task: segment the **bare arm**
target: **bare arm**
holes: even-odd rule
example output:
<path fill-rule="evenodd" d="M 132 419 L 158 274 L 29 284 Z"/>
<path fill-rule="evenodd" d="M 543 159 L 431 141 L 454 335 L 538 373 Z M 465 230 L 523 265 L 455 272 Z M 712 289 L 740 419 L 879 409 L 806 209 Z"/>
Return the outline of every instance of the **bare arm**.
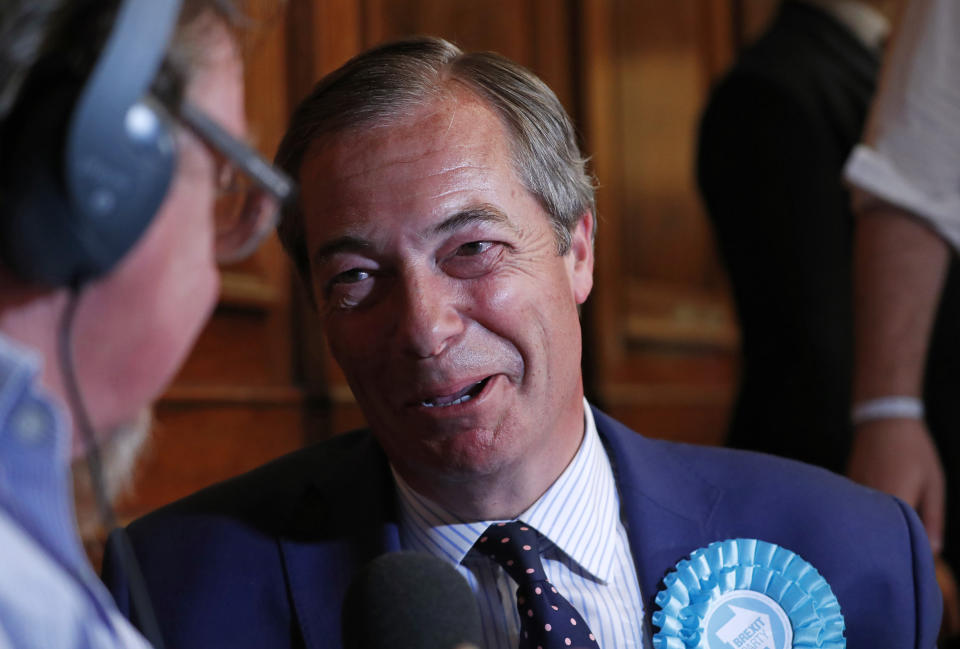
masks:
<path fill-rule="evenodd" d="M 854 284 L 856 349 L 853 394 L 854 404 L 879 397 L 898 395 L 922 398 L 924 370 L 929 339 L 949 258 L 947 245 L 941 238 L 906 212 L 886 203 L 874 203 L 858 215 L 855 248 Z M 881 419 L 863 424 L 855 429 L 848 474 L 855 480 L 899 497 L 918 511 L 935 553 L 941 549 L 944 524 L 944 475 L 937 451 L 924 422 L 912 419 Z"/>

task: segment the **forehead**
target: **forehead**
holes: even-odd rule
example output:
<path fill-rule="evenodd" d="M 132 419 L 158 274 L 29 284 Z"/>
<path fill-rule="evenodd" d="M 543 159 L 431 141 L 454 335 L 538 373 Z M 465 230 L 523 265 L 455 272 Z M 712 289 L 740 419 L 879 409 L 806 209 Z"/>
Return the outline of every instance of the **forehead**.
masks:
<path fill-rule="evenodd" d="M 490 197 L 524 190 L 513 168 L 507 130 L 494 112 L 482 101 L 467 90 L 454 90 L 421 106 L 411 114 L 386 125 L 354 129 L 314 143 L 308 151 L 301 170 L 302 202 L 308 234 L 317 221 L 323 221 L 325 226 L 357 224 L 372 219 L 382 219 L 386 212 L 441 218 L 473 201 L 491 202 Z"/>

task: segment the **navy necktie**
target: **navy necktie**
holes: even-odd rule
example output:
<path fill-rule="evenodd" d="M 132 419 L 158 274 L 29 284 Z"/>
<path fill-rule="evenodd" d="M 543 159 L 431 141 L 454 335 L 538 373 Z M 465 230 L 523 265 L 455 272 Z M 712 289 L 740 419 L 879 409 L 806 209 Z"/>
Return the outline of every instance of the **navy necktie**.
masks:
<path fill-rule="evenodd" d="M 475 548 L 501 565 L 517 584 L 517 605 L 521 623 L 519 649 L 599 649 L 596 639 L 581 616 L 547 579 L 540 559 L 539 548 L 540 534 L 533 528 L 520 521 L 492 524 L 475 544 Z"/>

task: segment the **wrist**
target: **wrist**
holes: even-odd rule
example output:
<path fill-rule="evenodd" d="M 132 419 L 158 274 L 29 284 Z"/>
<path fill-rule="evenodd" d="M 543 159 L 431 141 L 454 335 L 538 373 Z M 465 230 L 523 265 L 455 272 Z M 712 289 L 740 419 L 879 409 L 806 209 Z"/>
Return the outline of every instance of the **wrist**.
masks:
<path fill-rule="evenodd" d="M 922 399 L 913 396 L 897 395 L 891 395 L 862 400 L 855 402 L 850 410 L 851 421 L 854 427 L 873 421 L 888 419 L 904 419 L 923 420 L 925 415 L 924 405 Z"/>

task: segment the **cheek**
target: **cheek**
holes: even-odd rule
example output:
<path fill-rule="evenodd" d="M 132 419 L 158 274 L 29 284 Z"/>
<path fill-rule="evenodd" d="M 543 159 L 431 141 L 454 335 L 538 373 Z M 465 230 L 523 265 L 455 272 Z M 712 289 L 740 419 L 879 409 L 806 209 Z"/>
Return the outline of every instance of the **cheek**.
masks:
<path fill-rule="evenodd" d="M 183 244 L 212 255 L 214 230 L 214 211 L 216 195 L 212 162 L 208 155 L 198 150 L 198 146 L 191 142 L 181 147 L 182 155 L 179 168 L 160 216 L 167 216 L 175 228 L 181 231 Z"/>
<path fill-rule="evenodd" d="M 140 244 L 111 276 L 91 288 L 78 315 L 77 360 L 82 383 L 91 400 L 91 412 L 97 428 L 112 427 L 127 420 L 132 414 L 157 397 L 171 380 L 185 358 L 215 304 L 218 294 L 219 276 L 207 243 L 205 251 L 188 240 L 190 234 L 175 227 L 173 220 L 156 222 Z"/>
<path fill-rule="evenodd" d="M 177 315 L 182 319 L 202 322 L 210 312 L 218 296 L 219 274 L 214 255 L 214 234 L 213 219 L 214 193 L 208 176 L 200 173 L 180 174 L 158 218 L 163 220 L 157 226 L 164 231 L 158 233 L 159 247 L 166 252 L 163 264 L 155 270 L 153 289 L 159 302 L 158 308 Z"/>
<path fill-rule="evenodd" d="M 570 300 L 569 291 L 557 282 L 543 281 L 551 276 L 551 269 L 543 268 L 532 272 L 522 271 L 510 271 L 477 286 L 471 293 L 470 314 L 476 318 L 486 320 L 492 328 L 506 329 L 521 333 L 539 328 L 543 320 L 554 321 Z"/>
<path fill-rule="evenodd" d="M 569 357 L 571 366 L 579 368 L 580 336 L 579 316 L 566 277 L 551 265 L 545 265 L 532 272 L 516 272 L 510 278 L 502 277 L 486 286 L 477 296 L 475 312 L 472 317 L 488 329 L 517 348 L 523 357 L 528 378 L 547 377 L 561 368 L 557 364 L 566 365 Z"/>
<path fill-rule="evenodd" d="M 493 312 L 501 312 L 506 309 L 510 309 L 511 304 L 515 302 L 517 291 L 516 286 L 509 282 L 498 281 L 491 284 L 480 291 L 478 295 L 480 303 L 485 310 Z"/>
<path fill-rule="evenodd" d="M 219 291 L 219 273 L 214 256 L 214 234 L 213 219 L 214 193 L 208 161 L 191 147 L 184 147 L 181 164 L 166 200 L 157 215 L 148 244 L 155 253 L 146 255 L 145 266 L 140 274 L 143 285 L 142 301 L 152 306 L 152 335 L 167 342 L 167 350 L 174 359 L 182 359 L 215 305 Z"/>
<path fill-rule="evenodd" d="M 148 313 L 152 312 L 150 335 L 166 344 L 166 350 L 177 365 L 186 354 L 215 305 L 219 292 L 219 272 L 213 253 L 213 192 L 208 177 L 198 174 L 181 174 L 158 217 L 155 245 L 158 255 L 155 266 L 142 273 L 144 283 L 141 301 L 150 305 L 153 309 L 143 309 Z"/>

